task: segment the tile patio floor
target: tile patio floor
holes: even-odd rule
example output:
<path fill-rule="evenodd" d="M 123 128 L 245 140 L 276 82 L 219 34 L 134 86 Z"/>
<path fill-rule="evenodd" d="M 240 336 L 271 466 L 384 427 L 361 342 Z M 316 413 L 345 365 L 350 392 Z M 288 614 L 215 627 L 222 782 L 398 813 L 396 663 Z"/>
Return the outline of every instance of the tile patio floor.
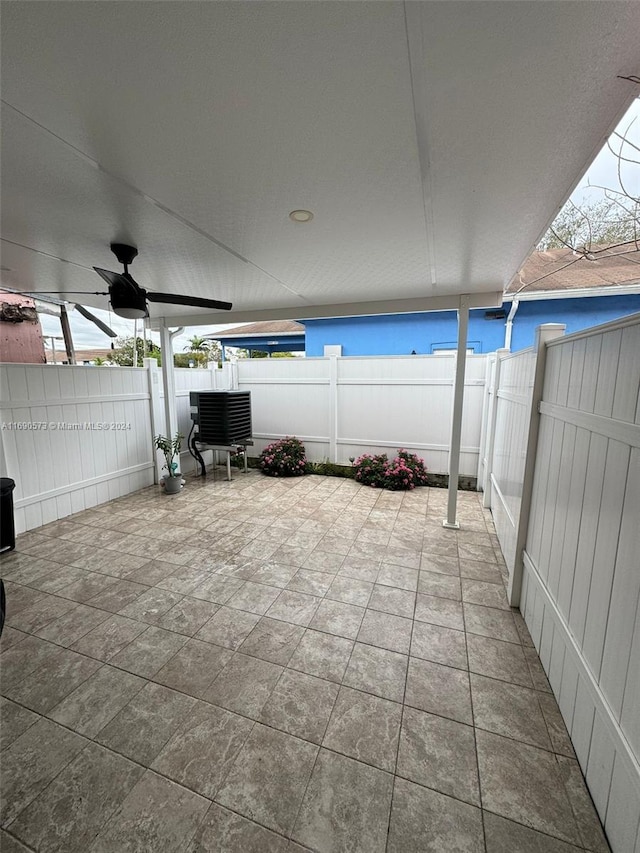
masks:
<path fill-rule="evenodd" d="M 280 482 L 250 471 L 232 483 L 190 480 L 182 495 L 170 499 L 152 488 L 21 536 L 15 552 L 0 559 L 8 595 L 8 616 L 2 640 L 2 796 L 0 846 L 3 851 L 203 853 L 379 853 L 569 853 L 608 850 L 556 705 L 521 617 L 507 607 L 501 573 L 501 557 L 490 519 L 474 493 L 460 493 L 460 533 L 442 530 L 446 492 L 427 488 L 404 494 L 375 491 L 346 480 L 314 476 Z"/>

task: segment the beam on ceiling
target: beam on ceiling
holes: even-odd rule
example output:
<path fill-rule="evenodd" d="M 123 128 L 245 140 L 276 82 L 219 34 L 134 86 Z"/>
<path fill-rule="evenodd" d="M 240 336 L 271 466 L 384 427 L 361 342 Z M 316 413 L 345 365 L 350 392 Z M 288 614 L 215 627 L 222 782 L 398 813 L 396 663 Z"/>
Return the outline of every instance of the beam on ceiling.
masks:
<path fill-rule="evenodd" d="M 254 310 L 250 309 L 227 312 L 182 314 L 166 318 L 166 322 L 179 323 L 184 326 L 212 325 L 240 322 L 251 322 L 293 319 L 297 320 L 340 317 L 380 315 L 450 310 L 458 310 L 460 303 L 460 294 L 405 299 L 392 299 L 381 301 L 346 303 L 263 309 Z M 468 309 L 501 307 L 503 294 L 498 290 L 467 293 Z M 157 331 L 161 328 L 161 318 L 150 318 L 150 328 Z"/>

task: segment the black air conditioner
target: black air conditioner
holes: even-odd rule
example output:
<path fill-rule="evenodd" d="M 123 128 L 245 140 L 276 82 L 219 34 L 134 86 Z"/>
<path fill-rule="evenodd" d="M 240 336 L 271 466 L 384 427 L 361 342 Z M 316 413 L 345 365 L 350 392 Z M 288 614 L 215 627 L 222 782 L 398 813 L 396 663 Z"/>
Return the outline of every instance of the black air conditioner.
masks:
<path fill-rule="evenodd" d="M 252 434 L 251 401 L 249 391 L 191 391 L 190 396 L 191 418 L 197 426 L 197 439 L 200 443 L 218 446 L 226 446 L 241 444 L 250 439 Z"/>

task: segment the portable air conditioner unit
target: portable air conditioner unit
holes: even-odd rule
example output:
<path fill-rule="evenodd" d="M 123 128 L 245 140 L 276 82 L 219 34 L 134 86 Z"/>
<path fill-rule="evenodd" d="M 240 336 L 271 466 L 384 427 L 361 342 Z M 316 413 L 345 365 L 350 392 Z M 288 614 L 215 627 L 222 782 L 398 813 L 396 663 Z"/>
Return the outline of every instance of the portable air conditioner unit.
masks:
<path fill-rule="evenodd" d="M 204 444 L 219 446 L 228 446 L 236 444 L 242 444 L 252 437 L 251 399 L 249 391 L 191 391 L 190 396 L 191 418 L 197 426 L 197 440 Z"/>

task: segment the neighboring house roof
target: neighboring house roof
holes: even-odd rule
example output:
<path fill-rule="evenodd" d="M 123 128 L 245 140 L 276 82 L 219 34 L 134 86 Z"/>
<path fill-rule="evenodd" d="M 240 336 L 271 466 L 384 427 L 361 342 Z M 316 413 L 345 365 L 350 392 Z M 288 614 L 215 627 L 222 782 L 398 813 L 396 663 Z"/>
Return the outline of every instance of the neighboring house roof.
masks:
<path fill-rule="evenodd" d="M 533 252 L 506 289 L 505 294 L 542 292 L 613 287 L 640 284 L 640 252 L 630 254 L 621 247 L 610 249 L 608 254 L 606 246 L 594 246 L 589 259 L 576 253 L 567 248 Z"/>
<path fill-rule="evenodd" d="M 283 321 L 269 321 L 252 323 L 239 326 L 222 333 L 211 334 L 203 336 L 209 339 L 220 340 L 242 337 L 276 336 L 279 338 L 285 336 L 298 336 L 305 333 L 305 326 L 295 321 L 285 320 Z"/>
<path fill-rule="evenodd" d="M 92 361 L 99 357 L 106 360 L 114 353 L 110 348 L 106 349 L 102 348 L 101 349 L 81 350 L 76 349 L 75 352 L 76 361 L 79 363 L 86 361 Z M 59 363 L 66 359 L 66 352 L 63 341 L 56 345 L 56 361 Z M 46 358 L 48 363 L 53 363 L 53 351 L 48 347 L 45 351 Z"/>

